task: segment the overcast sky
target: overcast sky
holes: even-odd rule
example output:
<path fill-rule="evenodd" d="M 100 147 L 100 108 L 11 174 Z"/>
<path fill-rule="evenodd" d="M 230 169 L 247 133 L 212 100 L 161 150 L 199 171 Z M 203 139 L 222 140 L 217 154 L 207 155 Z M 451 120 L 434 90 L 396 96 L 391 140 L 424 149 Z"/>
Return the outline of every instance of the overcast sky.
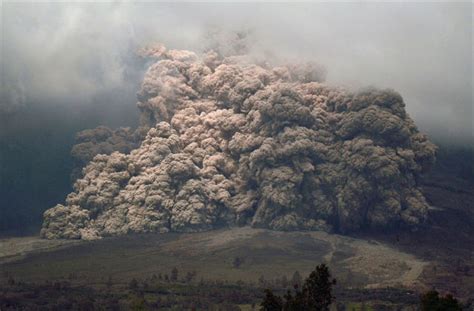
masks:
<path fill-rule="evenodd" d="M 465 142 L 473 139 L 472 60 L 472 2 L 456 3 L 396 3 L 258 3 L 119 3 L 48 2 L 44 3 L 2 1 L 1 28 L 2 32 L 0 113 L 4 114 L 26 105 L 56 102 L 73 107 L 93 101 L 98 95 L 102 98 L 133 98 L 144 70 L 144 64 L 137 61 L 134 53 L 139 47 L 155 42 L 162 42 L 170 48 L 202 49 L 206 43 L 204 38 L 209 29 L 217 28 L 228 31 L 245 29 L 252 33 L 250 43 L 253 51 L 271 54 L 279 57 L 315 61 L 325 66 L 328 72 L 328 83 L 358 87 L 370 85 L 398 90 L 405 99 L 407 109 L 422 130 L 428 131 L 431 135 Z"/>

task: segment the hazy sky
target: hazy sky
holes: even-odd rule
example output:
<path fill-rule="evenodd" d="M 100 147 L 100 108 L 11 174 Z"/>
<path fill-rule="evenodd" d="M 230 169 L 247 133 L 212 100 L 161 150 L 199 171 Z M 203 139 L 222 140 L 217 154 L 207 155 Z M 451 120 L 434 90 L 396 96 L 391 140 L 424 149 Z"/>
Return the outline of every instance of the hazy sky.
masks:
<path fill-rule="evenodd" d="M 251 31 L 250 43 L 254 51 L 263 52 L 283 58 L 292 58 L 317 61 L 328 69 L 328 83 L 357 87 L 370 85 L 397 89 L 405 99 L 408 110 L 421 129 L 439 137 L 473 142 L 472 62 L 472 2 L 456 3 L 396 3 L 217 3 L 124 3 L 116 2 L 94 3 L 68 2 L 47 2 L 43 3 L 2 1 L 1 22 L 2 36 L 0 114 L 15 110 L 20 106 L 55 102 L 74 107 L 101 98 L 113 98 L 108 109 L 113 109 L 116 98 L 133 99 L 145 67 L 134 54 L 138 47 L 159 41 L 171 48 L 202 49 L 206 44 L 204 38 L 209 29 L 217 28 L 228 31 L 245 29 Z"/>

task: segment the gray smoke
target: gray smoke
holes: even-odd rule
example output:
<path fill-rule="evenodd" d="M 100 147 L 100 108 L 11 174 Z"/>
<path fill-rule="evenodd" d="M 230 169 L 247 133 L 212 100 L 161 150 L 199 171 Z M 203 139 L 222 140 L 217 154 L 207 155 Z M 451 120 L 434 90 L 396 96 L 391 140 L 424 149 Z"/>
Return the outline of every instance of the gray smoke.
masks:
<path fill-rule="evenodd" d="M 156 61 L 148 68 L 138 95 L 141 114 L 141 129 L 150 128 L 140 146 L 127 154 L 116 152 L 96 155 L 83 171 L 84 176 L 74 184 L 75 191 L 68 195 L 65 206 L 59 205 L 46 211 L 41 235 L 46 238 L 74 238 L 91 239 L 134 232 L 190 232 L 208 230 L 222 226 L 245 225 L 282 230 L 320 230 L 346 232 L 367 228 L 381 228 L 420 225 L 426 218 L 428 206 L 417 184 L 417 177 L 433 163 L 436 148 L 417 128 L 406 112 L 402 96 L 391 90 L 366 89 L 356 92 L 324 84 L 325 71 L 315 64 L 294 64 L 275 66 L 246 55 L 225 56 L 212 50 L 202 55 L 187 50 L 168 50 L 162 45 L 142 51 Z M 105 129 L 97 129 L 85 136 L 95 137 Z"/>
<path fill-rule="evenodd" d="M 407 109 L 422 129 L 439 139 L 472 143 L 473 132 L 472 85 L 472 3 L 430 3 L 426 2 L 408 3 L 298 3 L 290 5 L 286 3 L 116 3 L 26 2 L 2 1 L 2 36 L 0 113 L 10 112 L 27 103 L 61 102 L 82 105 L 91 101 L 97 93 L 133 93 L 143 69 L 132 61 L 137 48 L 156 40 L 177 48 L 198 51 L 209 44 L 203 38 L 216 27 L 225 31 L 236 29 L 248 29 L 253 33 L 249 53 L 257 53 L 298 60 L 315 60 L 329 68 L 327 82 L 356 89 L 367 85 L 374 85 L 380 88 L 392 87 L 400 91 L 408 104 Z M 110 102 L 110 109 L 118 103 Z"/>

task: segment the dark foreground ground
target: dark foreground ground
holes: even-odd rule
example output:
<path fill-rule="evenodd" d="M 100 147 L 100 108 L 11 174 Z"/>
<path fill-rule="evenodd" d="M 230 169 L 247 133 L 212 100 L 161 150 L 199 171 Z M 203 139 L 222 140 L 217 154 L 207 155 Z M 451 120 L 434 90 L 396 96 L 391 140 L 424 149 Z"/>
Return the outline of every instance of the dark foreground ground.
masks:
<path fill-rule="evenodd" d="M 422 182 L 425 195 L 432 206 L 428 223 L 417 231 L 379 232 L 366 232 L 351 237 L 327 234 L 322 232 L 279 232 L 248 228 L 232 228 L 195 234 L 137 235 L 90 242 L 66 241 L 47 241 L 32 237 L 0 240 L 0 310 L 194 310 L 257 310 L 265 288 L 272 288 L 280 295 L 299 281 L 295 271 L 304 277 L 319 263 L 326 262 L 338 283 L 335 289 L 336 302 L 332 310 L 417 310 L 420 293 L 433 288 L 444 294 L 449 292 L 468 305 L 474 296 L 474 180 L 471 166 L 465 166 L 466 161 L 454 162 L 441 155 L 441 159 L 431 174 L 424 176 Z"/>
<path fill-rule="evenodd" d="M 4 309 L 39 308 L 61 310 L 74 308 L 83 310 L 98 309 L 105 305 L 109 309 L 158 309 L 182 310 L 189 309 L 250 310 L 261 301 L 264 288 L 272 288 L 282 295 L 295 284 L 301 283 L 301 279 L 294 275 L 297 270 L 304 278 L 318 263 L 327 262 L 339 282 L 336 293 L 340 308 L 359 305 L 361 301 L 377 310 L 397 306 L 415 306 L 419 299 L 414 287 L 428 263 L 411 255 L 374 240 L 358 239 L 319 232 L 280 232 L 242 227 L 195 234 L 138 235 L 106 239 L 93 242 L 70 242 L 42 241 L 35 238 L 22 238 L 15 241 L 17 248 L 4 253 L 2 266 L 3 274 L 0 278 L 0 301 Z"/>

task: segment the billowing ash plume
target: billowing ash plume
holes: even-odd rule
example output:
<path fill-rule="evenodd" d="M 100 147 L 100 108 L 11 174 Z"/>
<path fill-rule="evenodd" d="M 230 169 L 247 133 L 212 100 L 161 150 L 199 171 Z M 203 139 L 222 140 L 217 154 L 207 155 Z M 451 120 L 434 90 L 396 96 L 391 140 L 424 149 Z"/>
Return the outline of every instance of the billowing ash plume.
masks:
<path fill-rule="evenodd" d="M 100 126 L 94 129 L 84 130 L 76 134 L 76 143 L 72 148 L 71 153 L 74 163 L 73 171 L 70 179 L 75 180 L 82 177 L 82 168 L 88 164 L 97 154 L 110 154 L 115 151 L 118 151 L 122 153 L 128 153 L 139 146 L 142 139 L 147 132 L 143 133 L 143 127 L 139 130 L 133 131 L 129 128 L 121 128 L 113 130 L 105 126 Z"/>
<path fill-rule="evenodd" d="M 158 60 L 148 69 L 138 96 L 142 128 L 150 128 L 140 146 L 128 154 L 114 152 L 109 155 L 99 154 L 84 168 L 83 177 L 74 183 L 75 191 L 68 195 L 65 206 L 60 205 L 45 211 L 42 236 L 46 238 L 74 238 L 91 239 L 134 232 L 186 232 L 201 231 L 229 225 L 248 225 L 283 230 L 332 230 L 348 232 L 367 227 L 375 228 L 402 225 L 419 225 L 427 215 L 427 204 L 417 185 L 417 176 L 434 161 L 435 147 L 424 135 L 418 132 L 412 119 L 406 114 L 401 96 L 393 91 L 369 89 L 355 93 L 322 84 L 323 76 L 319 67 L 313 65 L 272 67 L 264 64 L 256 65 L 245 56 L 223 57 L 214 52 L 199 56 L 189 51 L 167 50 L 159 47 L 145 51 Z"/>

